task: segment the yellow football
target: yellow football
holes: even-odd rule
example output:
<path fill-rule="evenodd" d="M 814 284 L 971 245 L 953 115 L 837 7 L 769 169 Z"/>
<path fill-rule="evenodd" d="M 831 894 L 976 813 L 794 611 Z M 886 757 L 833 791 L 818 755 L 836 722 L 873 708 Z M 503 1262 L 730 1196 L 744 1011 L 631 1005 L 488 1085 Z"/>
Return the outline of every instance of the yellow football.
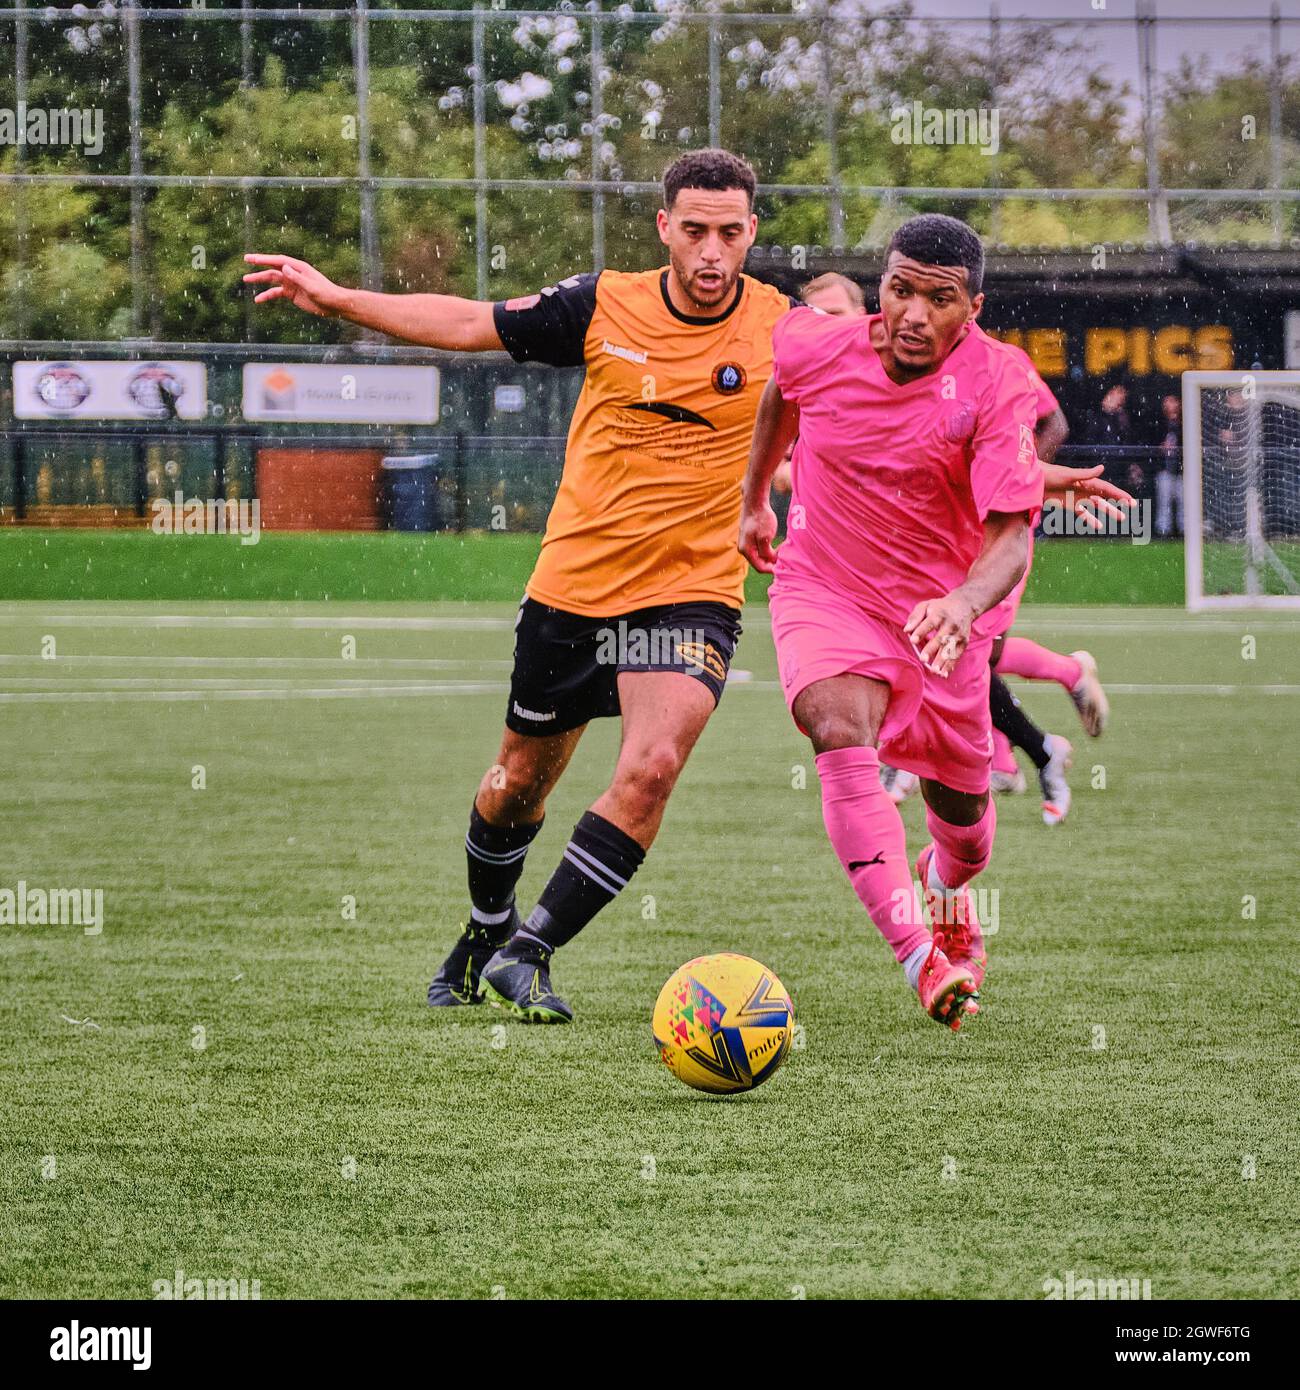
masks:
<path fill-rule="evenodd" d="M 723 1094 L 751 1090 L 775 1074 L 790 1047 L 794 1027 L 793 1002 L 775 973 L 749 957 L 733 953 L 719 953 L 690 960 L 672 975 L 658 995 L 653 1016 L 653 1035 L 662 1060 L 677 1078 L 694 1089 Z"/>

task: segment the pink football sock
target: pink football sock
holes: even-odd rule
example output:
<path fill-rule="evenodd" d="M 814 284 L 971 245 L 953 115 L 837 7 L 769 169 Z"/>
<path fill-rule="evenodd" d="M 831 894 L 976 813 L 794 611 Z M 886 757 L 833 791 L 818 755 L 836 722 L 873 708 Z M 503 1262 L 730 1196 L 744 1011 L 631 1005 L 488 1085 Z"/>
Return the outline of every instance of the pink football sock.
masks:
<path fill-rule="evenodd" d="M 901 816 L 880 784 L 878 754 L 872 747 L 855 747 L 832 750 L 815 756 L 821 785 L 823 817 L 829 838 L 861 902 L 901 963 L 928 941 L 930 934 L 921 917 L 907 858 L 905 832 Z"/>
<path fill-rule="evenodd" d="M 1001 675 L 1011 674 L 1034 680 L 1055 681 L 1071 692 L 1082 676 L 1082 668 L 1074 658 L 1054 652 L 1028 639 L 1008 636 L 1004 641 L 1002 652 L 996 667 L 997 673 Z"/>
<path fill-rule="evenodd" d="M 1013 775 L 1018 771 L 1018 766 L 1012 746 L 1008 738 L 999 729 L 993 729 L 994 751 L 992 765 L 994 771 L 1005 773 Z"/>
<path fill-rule="evenodd" d="M 944 887 L 951 890 L 961 887 L 983 870 L 989 862 L 996 829 L 996 814 L 994 800 L 990 795 L 984 814 L 978 822 L 969 826 L 955 826 L 941 819 L 926 805 L 927 825 L 936 846 L 932 866 Z"/>

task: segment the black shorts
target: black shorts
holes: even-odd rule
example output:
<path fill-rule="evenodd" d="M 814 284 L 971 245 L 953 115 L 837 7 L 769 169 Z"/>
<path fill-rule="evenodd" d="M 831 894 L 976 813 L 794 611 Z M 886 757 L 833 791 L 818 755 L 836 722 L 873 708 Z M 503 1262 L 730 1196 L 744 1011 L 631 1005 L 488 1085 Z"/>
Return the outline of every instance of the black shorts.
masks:
<path fill-rule="evenodd" d="M 506 717 L 507 727 L 520 734 L 543 736 L 572 730 L 595 718 L 620 715 L 617 675 L 632 671 L 677 671 L 700 681 L 712 694 L 715 704 L 720 700 L 741 628 L 739 610 L 711 601 L 677 603 L 646 608 L 613 618 L 586 617 L 548 606 L 526 597 L 519 608 L 510 695 Z"/>

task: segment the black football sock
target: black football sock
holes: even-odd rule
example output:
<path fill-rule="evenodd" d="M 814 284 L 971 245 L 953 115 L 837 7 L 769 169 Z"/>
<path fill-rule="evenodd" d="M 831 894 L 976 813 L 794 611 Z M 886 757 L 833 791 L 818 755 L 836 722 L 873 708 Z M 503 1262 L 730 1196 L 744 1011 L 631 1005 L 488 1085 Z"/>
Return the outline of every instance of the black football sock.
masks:
<path fill-rule="evenodd" d="M 522 945 L 537 941 L 552 951 L 572 940 L 588 922 L 622 890 L 645 858 L 645 851 L 638 842 L 604 818 L 589 809 L 577 824 L 561 861 L 546 886 L 537 905 L 514 940 Z"/>
<path fill-rule="evenodd" d="M 1033 723 L 1001 677 L 992 673 L 990 687 L 990 711 L 993 725 L 1006 736 L 1013 745 L 1022 749 L 1031 759 L 1037 769 L 1042 770 L 1050 760 L 1046 734 Z"/>
<path fill-rule="evenodd" d="M 506 827 L 494 826 L 484 819 L 475 806 L 472 810 L 466 841 L 469 889 L 472 903 L 471 920 L 474 925 L 487 929 L 490 936 L 508 937 L 514 908 L 515 887 L 521 874 L 528 847 L 541 828 L 542 822 Z"/>

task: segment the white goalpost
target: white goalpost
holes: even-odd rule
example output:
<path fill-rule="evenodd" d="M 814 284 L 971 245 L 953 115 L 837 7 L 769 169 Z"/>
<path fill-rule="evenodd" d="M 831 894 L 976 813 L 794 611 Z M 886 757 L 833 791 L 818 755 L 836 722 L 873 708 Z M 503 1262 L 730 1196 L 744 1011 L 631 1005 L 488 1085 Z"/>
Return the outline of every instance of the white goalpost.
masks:
<path fill-rule="evenodd" d="M 1225 607 L 1300 608 L 1300 371 L 1258 371 L 1222 372 L 1189 371 L 1182 373 L 1186 604 L 1190 610 Z"/>

